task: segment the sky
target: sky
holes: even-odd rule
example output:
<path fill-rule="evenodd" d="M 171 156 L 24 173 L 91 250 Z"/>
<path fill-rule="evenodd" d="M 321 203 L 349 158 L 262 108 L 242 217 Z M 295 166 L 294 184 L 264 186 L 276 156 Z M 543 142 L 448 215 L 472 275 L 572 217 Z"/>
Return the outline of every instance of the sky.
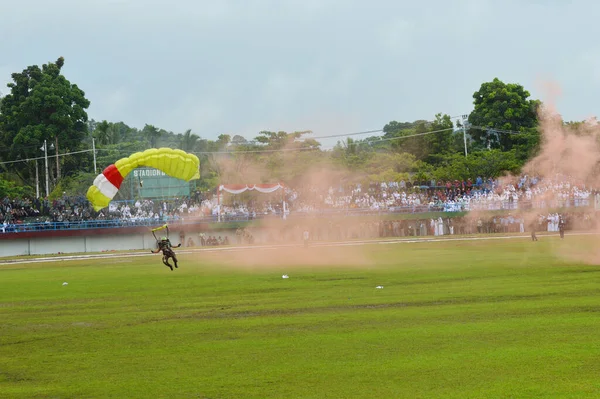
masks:
<path fill-rule="evenodd" d="M 589 0 L 431 0 L 427 1 L 381 0 L 166 0 L 0 0 L 0 93 L 7 94 L 11 74 L 34 64 L 39 65 L 65 57 L 64 75 L 84 91 L 91 104 L 87 115 L 95 120 L 122 121 L 139 129 L 148 123 L 179 134 L 187 129 L 204 138 L 215 139 L 219 134 L 241 135 L 251 140 L 260 130 L 313 131 L 313 136 L 351 133 L 382 128 L 388 121 L 432 120 L 437 112 L 457 116 L 473 111 L 472 96 L 482 83 L 495 79 L 523 85 L 536 99 L 545 99 L 544 82 L 550 81 L 562 88 L 556 104 L 565 120 L 581 120 L 597 115 L 600 108 L 600 29 L 600 2 Z"/>

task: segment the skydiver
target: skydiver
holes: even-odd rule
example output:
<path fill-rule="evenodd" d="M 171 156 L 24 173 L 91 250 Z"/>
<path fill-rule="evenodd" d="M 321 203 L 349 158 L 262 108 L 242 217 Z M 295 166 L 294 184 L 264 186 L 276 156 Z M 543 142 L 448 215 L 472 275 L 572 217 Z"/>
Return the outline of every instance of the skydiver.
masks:
<path fill-rule="evenodd" d="M 161 240 L 157 244 L 158 248 L 156 251 L 152 250 L 150 251 L 153 253 L 163 252 L 162 262 L 173 271 L 173 266 L 169 262 L 169 258 L 173 258 L 175 268 L 178 268 L 178 262 L 175 254 L 172 249 L 172 245 L 170 241 L 167 237 L 162 237 Z M 179 243 L 175 248 L 181 247 L 181 243 Z"/>
<path fill-rule="evenodd" d="M 558 223 L 560 238 L 563 239 L 564 239 L 565 228 L 566 222 L 563 216 L 561 215 L 559 215 L 559 225 Z"/>

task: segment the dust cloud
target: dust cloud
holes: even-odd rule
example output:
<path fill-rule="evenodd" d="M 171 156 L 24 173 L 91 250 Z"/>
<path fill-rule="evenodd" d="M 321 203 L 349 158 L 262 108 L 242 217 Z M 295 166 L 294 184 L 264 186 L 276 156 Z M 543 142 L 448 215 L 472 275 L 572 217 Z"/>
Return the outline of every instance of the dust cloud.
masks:
<path fill-rule="evenodd" d="M 316 208 L 331 187 L 337 187 L 340 183 L 365 181 L 365 175 L 352 172 L 337 164 L 328 157 L 315 157 L 310 150 L 297 150 L 300 143 L 290 140 L 281 147 L 282 151 L 269 154 L 268 158 L 255 153 L 215 156 L 210 160 L 218 170 L 221 184 L 268 184 L 281 183 L 288 189 L 285 196 L 294 195 L 291 190 L 302 191 L 302 201 L 296 206 L 308 211 L 301 216 L 297 214 L 285 220 L 279 215 L 258 218 L 254 225 L 246 229 L 255 239 L 256 248 L 234 250 L 202 255 L 208 261 L 214 261 L 230 268 L 257 269 L 282 269 L 309 267 L 367 267 L 375 265 L 372 251 L 366 251 L 361 245 L 335 246 L 313 245 L 327 241 L 344 241 L 355 238 L 365 239 L 365 224 L 356 218 L 343 216 L 321 217 L 309 211 Z M 225 205 L 235 202 L 246 204 L 252 201 L 262 202 L 266 200 L 281 207 L 284 194 L 279 190 L 269 195 L 250 191 L 235 196 L 224 193 L 222 198 Z M 309 246 L 304 248 L 304 232 L 309 234 Z M 234 236 L 230 242 L 235 245 L 238 238 Z M 278 247 L 264 248 L 274 243 Z"/>
<path fill-rule="evenodd" d="M 522 168 L 521 175 L 535 176 L 557 186 L 563 185 L 566 192 L 574 186 L 592 191 L 600 187 L 600 125 L 594 116 L 582 122 L 566 123 L 556 108 L 557 99 L 561 94 L 560 87 L 554 83 L 544 83 L 545 100 L 538 111 L 541 140 L 538 153 Z M 600 263 L 600 250 L 593 250 L 597 245 L 589 240 L 581 240 L 580 247 L 573 241 L 566 240 L 552 247 L 559 258 L 596 264 Z M 552 190 L 537 193 L 537 201 L 543 209 L 520 210 L 519 215 L 524 218 L 529 233 L 538 220 L 554 210 L 550 209 L 556 194 Z M 572 218 L 572 230 L 589 230 L 591 225 L 580 218 Z M 520 176 L 504 176 L 501 180 L 501 185 L 518 183 Z M 589 204 L 592 210 L 594 206 L 593 193 L 589 198 Z M 596 233 L 600 233 L 597 227 L 593 227 Z"/>
<path fill-rule="evenodd" d="M 222 256 L 223 261 L 243 267 L 318 266 L 369 266 L 375 264 L 371 254 L 361 247 L 302 247 L 304 230 L 310 231 L 311 239 L 328 240 L 370 239 L 368 230 L 372 228 L 368 222 L 358 222 L 356 217 L 339 217 L 335 218 L 310 216 L 302 217 L 295 216 L 285 221 L 280 218 L 262 219 L 256 228 L 263 235 L 262 244 L 274 243 L 287 246 L 281 249 L 255 250 L 232 252 Z M 523 168 L 519 176 L 505 176 L 500 179 L 501 187 L 510 184 L 517 185 L 522 175 L 539 178 L 546 182 L 592 189 L 600 186 L 600 126 L 594 117 L 580 123 L 565 124 L 555 105 L 561 90 L 554 84 L 546 84 L 546 98 L 539 110 L 540 147 L 537 153 Z M 284 151 L 276 153 L 267 160 L 255 154 L 242 154 L 216 157 L 211 160 L 217 166 L 222 184 L 255 183 L 275 183 L 280 182 L 293 189 L 299 189 L 312 194 L 319 199 L 330 188 L 345 182 L 367 182 L 366 176 L 346 169 L 332 162 L 330 158 L 315 159 L 306 151 L 296 151 L 298 143 L 291 140 L 283 145 Z M 512 210 L 512 216 L 524 220 L 525 233 L 537 229 L 537 222 L 551 211 L 555 193 L 550 190 L 535 194 L 542 208 Z M 600 260 L 600 250 L 594 251 L 589 248 L 576 248 L 564 241 L 553 247 L 560 256 L 579 261 L 598 264 Z M 467 217 L 475 221 L 488 212 L 472 211 Z M 242 201 L 263 195 L 249 193 L 247 197 L 241 195 L 237 199 Z M 276 201 L 281 201 L 281 193 L 269 194 Z M 575 223 L 572 227 L 578 230 L 590 227 Z M 309 201 L 300 205 L 310 209 L 313 204 Z M 279 175 L 273 174 L 274 170 L 284 171 Z M 590 196 L 590 205 L 593 206 L 594 198 Z M 290 181 L 285 178 L 290 175 L 295 176 Z"/>

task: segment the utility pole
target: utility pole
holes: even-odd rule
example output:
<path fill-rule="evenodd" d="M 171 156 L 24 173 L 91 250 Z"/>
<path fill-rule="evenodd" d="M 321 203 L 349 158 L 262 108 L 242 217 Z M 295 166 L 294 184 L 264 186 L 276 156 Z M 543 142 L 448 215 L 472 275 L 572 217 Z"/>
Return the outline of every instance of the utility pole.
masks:
<path fill-rule="evenodd" d="M 48 166 L 47 146 L 47 140 L 44 140 L 44 146 L 43 146 L 45 162 L 45 179 L 46 193 L 46 197 L 50 196 L 49 195 L 49 185 Z"/>
<path fill-rule="evenodd" d="M 60 180 L 60 168 L 59 164 L 58 145 L 58 139 L 56 135 L 55 140 L 55 145 L 56 163 L 56 169 L 57 179 L 57 183 L 58 185 L 58 180 Z"/>
<path fill-rule="evenodd" d="M 36 158 L 35 163 L 35 167 L 36 189 L 36 198 L 39 198 L 39 183 L 38 166 L 38 162 Z"/>
<path fill-rule="evenodd" d="M 464 147 L 465 157 L 469 156 L 468 155 L 467 145 L 466 132 L 466 127 L 468 116 L 469 115 L 462 115 L 462 119 L 463 135 Z"/>
<path fill-rule="evenodd" d="M 97 173 L 96 158 L 95 142 L 95 138 L 92 138 L 92 144 L 93 154 L 93 158 L 94 174 L 96 174 Z"/>

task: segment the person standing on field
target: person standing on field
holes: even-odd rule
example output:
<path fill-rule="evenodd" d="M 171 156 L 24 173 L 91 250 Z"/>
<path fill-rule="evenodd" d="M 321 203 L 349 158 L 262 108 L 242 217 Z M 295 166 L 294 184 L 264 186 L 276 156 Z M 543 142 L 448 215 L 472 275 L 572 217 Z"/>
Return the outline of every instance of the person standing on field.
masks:
<path fill-rule="evenodd" d="M 529 226 L 531 230 L 531 240 L 534 241 L 538 241 L 536 234 L 536 230 L 537 224 L 535 220 L 533 220 L 529 225 Z"/>

